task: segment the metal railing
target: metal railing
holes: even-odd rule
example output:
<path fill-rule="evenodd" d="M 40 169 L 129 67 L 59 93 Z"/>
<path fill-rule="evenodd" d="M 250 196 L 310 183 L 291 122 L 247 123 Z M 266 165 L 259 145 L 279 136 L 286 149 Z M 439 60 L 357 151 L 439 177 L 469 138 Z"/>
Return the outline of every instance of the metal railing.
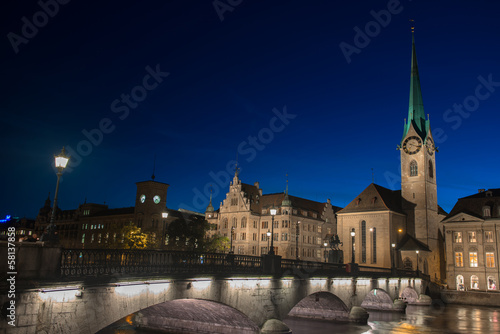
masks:
<path fill-rule="evenodd" d="M 133 250 L 111 249 L 63 249 L 61 257 L 61 277 L 70 277 L 100 276 L 111 275 L 151 275 L 174 274 L 252 274 L 257 275 L 266 274 L 292 275 L 301 277 L 320 276 L 344 276 L 369 275 L 374 277 L 395 274 L 390 268 L 363 266 L 358 266 L 355 272 L 349 272 L 349 265 L 320 262 L 314 262 L 291 259 L 281 259 L 280 263 L 279 272 L 264 272 L 264 257 L 221 253 L 207 253 L 161 250 Z M 420 277 L 428 280 L 428 275 L 409 270 L 398 269 L 396 273 L 399 277 Z"/>
<path fill-rule="evenodd" d="M 243 255 L 212 253 L 201 253 L 177 251 L 147 250 L 91 249 L 93 250 L 68 249 L 62 251 L 61 266 L 61 276 L 89 276 L 119 274 L 165 274 L 188 273 L 208 273 L 213 274 L 229 272 L 234 274 L 241 273 L 252 273 L 261 268 L 261 257 Z"/>

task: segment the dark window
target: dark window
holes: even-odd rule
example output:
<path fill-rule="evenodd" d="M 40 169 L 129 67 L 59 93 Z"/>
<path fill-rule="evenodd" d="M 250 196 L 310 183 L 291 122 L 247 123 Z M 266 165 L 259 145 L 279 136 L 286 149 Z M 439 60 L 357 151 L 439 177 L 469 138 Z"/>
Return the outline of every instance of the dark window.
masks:
<path fill-rule="evenodd" d="M 376 228 L 373 228 L 372 240 L 372 244 L 373 250 L 372 249 L 373 259 L 373 263 L 376 263 L 377 261 L 377 257 L 376 240 Z"/>
<path fill-rule="evenodd" d="M 414 160 L 412 160 L 410 164 L 410 176 L 418 176 L 418 166 L 416 161 Z"/>

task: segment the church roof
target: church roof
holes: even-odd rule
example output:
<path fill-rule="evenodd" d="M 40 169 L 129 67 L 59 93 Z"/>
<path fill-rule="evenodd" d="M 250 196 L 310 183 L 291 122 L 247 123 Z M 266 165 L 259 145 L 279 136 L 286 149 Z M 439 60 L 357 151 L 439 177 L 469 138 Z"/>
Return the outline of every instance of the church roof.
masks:
<path fill-rule="evenodd" d="M 400 241 L 396 246 L 396 250 L 401 251 L 417 251 L 415 250 L 429 252 L 431 251 L 428 247 L 427 245 L 408 234 L 406 234 Z"/>
<path fill-rule="evenodd" d="M 350 203 L 343 209 L 339 211 L 340 214 L 347 213 L 388 210 L 404 214 L 401 205 L 401 191 L 399 190 L 394 191 L 373 183 L 372 183 Z"/>
<path fill-rule="evenodd" d="M 415 44 L 414 35 L 412 31 L 412 49 L 411 72 L 408 118 L 405 125 L 402 140 L 405 138 L 412 125 L 419 136 L 423 139 L 425 139 L 429 131 L 429 121 L 425 119 L 425 114 L 420 84 Z"/>
<path fill-rule="evenodd" d="M 452 217 L 460 213 L 465 213 L 479 218 L 483 218 L 483 208 L 486 206 L 490 206 L 490 210 L 491 216 L 487 218 L 500 218 L 500 209 L 498 209 L 500 206 L 500 188 L 495 189 L 490 189 L 486 191 L 482 191 L 472 195 L 463 198 L 459 198 L 457 202 L 445 219 Z"/>

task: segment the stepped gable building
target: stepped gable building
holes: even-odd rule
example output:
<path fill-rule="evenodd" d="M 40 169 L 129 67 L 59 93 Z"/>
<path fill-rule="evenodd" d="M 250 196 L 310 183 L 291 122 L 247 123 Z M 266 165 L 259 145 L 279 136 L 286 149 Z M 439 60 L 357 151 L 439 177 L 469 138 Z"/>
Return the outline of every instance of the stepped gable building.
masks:
<path fill-rule="evenodd" d="M 298 259 L 310 261 L 323 261 L 329 248 L 324 246 L 324 241 L 328 242 L 332 235 L 337 233 L 337 228 L 335 214 L 340 208 L 331 205 L 330 199 L 323 203 L 288 195 L 288 185 L 285 193 L 263 194 L 258 181 L 253 185 L 242 183 L 237 171 L 229 187 L 229 191 L 218 210 L 214 210 L 211 199 L 205 213 L 206 220 L 215 227 L 210 233 L 225 236 L 232 239 L 232 251 L 236 254 L 242 254 L 258 256 L 268 253 L 271 241 L 267 234 L 273 231 L 271 209 L 275 207 L 277 211 L 274 217 L 274 253 L 288 259 Z"/>
<path fill-rule="evenodd" d="M 500 276 L 500 270 L 498 264 L 500 225 L 500 189 L 492 189 L 486 190 L 482 189 L 476 194 L 459 199 L 452 210 L 441 223 L 444 231 L 447 263 L 446 268 L 447 288 L 461 291 L 472 290 L 478 290 L 487 291 L 498 290 L 498 283 Z"/>
<path fill-rule="evenodd" d="M 181 217 L 189 221 L 196 214 L 166 208 L 166 204 L 168 184 L 155 181 L 154 179 L 135 183 L 137 187 L 135 202 L 135 206 L 122 208 L 109 208 L 106 204 L 87 203 L 81 204 L 77 209 L 67 210 L 56 209 L 55 223 L 57 227 L 61 244 L 65 248 L 103 248 L 108 243 L 114 242 L 121 237 L 116 235 L 116 231 L 127 224 L 132 223 L 148 232 L 152 232 L 159 240 L 160 245 L 165 245 L 167 225 Z M 46 199 L 44 206 L 40 210 L 35 222 L 35 232 L 40 236 L 49 224 L 52 210 L 50 198 Z"/>
<path fill-rule="evenodd" d="M 438 280 L 444 275 L 443 238 L 439 231 L 439 223 L 447 214 L 437 205 L 436 168 L 436 149 L 432 135 L 429 119 L 425 117 L 420 84 L 414 37 L 412 31 L 412 49 L 410 91 L 408 117 L 405 121 L 402 138 L 397 147 L 401 157 L 401 191 L 393 191 L 375 184 L 370 185 L 345 208 L 339 212 L 337 218 L 340 239 L 344 242 L 344 257 L 350 261 L 354 256 L 355 262 L 364 265 L 405 268 L 414 270 L 418 269 Z M 351 237 L 351 231 L 356 235 Z"/>

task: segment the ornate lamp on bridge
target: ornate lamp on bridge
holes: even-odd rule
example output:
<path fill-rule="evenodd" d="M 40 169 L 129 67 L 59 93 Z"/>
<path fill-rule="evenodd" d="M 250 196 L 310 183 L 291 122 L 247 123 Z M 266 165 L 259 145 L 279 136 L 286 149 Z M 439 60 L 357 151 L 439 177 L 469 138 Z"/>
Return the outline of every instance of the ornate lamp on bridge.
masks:
<path fill-rule="evenodd" d="M 270 211 L 272 218 L 271 238 L 271 247 L 268 253 L 269 255 L 273 255 L 275 254 L 274 249 L 274 216 L 275 216 L 277 211 L 275 207 L 273 206 L 270 210 Z"/>
<path fill-rule="evenodd" d="M 269 229 L 268 228 L 267 234 L 266 232 L 268 244 L 267 247 L 268 253 L 269 251 L 269 243 L 271 235 L 271 233 Z"/>
<path fill-rule="evenodd" d="M 66 167 L 70 157 L 66 155 L 65 150 L 63 146 L 61 153 L 57 156 L 55 156 L 55 166 L 57 169 L 57 174 L 56 172 L 57 178 L 56 189 L 54 199 L 53 208 L 50 220 L 50 224 L 47 226 L 46 230 L 42 235 L 40 240 L 47 242 L 59 243 L 59 237 L 56 231 L 56 227 L 54 223 L 55 219 L 57 203 L 58 193 L 60 178 L 65 167 Z"/>
<path fill-rule="evenodd" d="M 351 246 L 352 244 L 351 252 L 352 256 L 351 263 L 355 263 L 355 252 L 354 254 L 355 249 L 354 244 L 355 246 L 355 230 L 356 229 L 352 228 L 350 233 L 351 235 Z"/>
<path fill-rule="evenodd" d="M 233 241 L 233 235 L 235 228 L 234 226 L 231 227 L 230 238 L 230 249 L 229 253 L 231 254 L 234 253 L 233 250 L 233 245 L 232 247 Z"/>
<path fill-rule="evenodd" d="M 419 260 L 418 262 L 419 258 L 419 250 L 416 250 L 417 260 L 417 264 L 416 268 L 417 274 L 418 276 L 419 270 Z"/>
<path fill-rule="evenodd" d="M 327 261 L 327 250 L 328 242 L 326 241 L 324 241 L 323 246 L 325 247 L 324 252 L 325 264 Z"/>

